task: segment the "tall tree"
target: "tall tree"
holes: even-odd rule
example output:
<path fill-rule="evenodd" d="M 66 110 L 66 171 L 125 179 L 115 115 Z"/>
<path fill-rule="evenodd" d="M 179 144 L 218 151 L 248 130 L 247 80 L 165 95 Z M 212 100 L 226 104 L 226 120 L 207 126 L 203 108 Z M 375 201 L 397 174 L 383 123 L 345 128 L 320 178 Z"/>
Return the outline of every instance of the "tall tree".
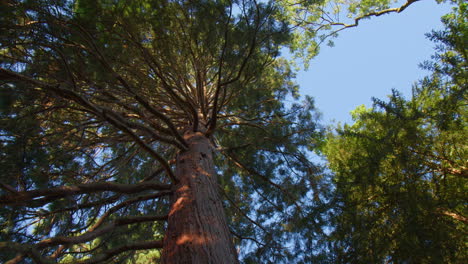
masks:
<path fill-rule="evenodd" d="M 425 63 L 424 67 L 434 72 L 413 88 L 413 98 L 406 100 L 395 90 L 388 102 L 375 99 L 374 108 L 360 107 L 354 111 L 354 124 L 345 126 L 329 136 L 324 150 L 335 176 L 336 189 L 334 230 L 331 235 L 332 248 L 335 263 L 463 263 L 467 258 L 466 250 L 467 214 L 466 198 L 468 169 L 466 139 L 468 135 L 467 95 L 466 91 L 468 76 L 467 65 L 468 15 L 466 2 L 460 1 L 454 12 L 443 17 L 446 30 L 429 34 L 429 38 L 437 43 L 437 54 L 433 57 L 434 61 Z"/>
<path fill-rule="evenodd" d="M 313 120 L 313 104 L 310 98 L 298 104 L 297 87 L 291 80 L 293 74 L 285 60 L 276 60 L 280 48 L 289 38 L 287 24 L 275 20 L 275 5 L 253 1 L 8 1 L 2 5 L 1 66 L 2 93 L 6 99 L 2 106 L 2 166 L 5 170 L 1 186 L 1 259 L 9 264 L 32 260 L 37 263 L 87 263 L 154 262 L 161 257 L 157 250 L 138 255 L 133 251 L 163 248 L 161 263 L 238 263 L 233 241 L 247 249 L 239 252 L 245 260 L 295 258 L 285 243 L 301 233 L 285 235 L 284 228 L 311 211 L 303 202 L 311 184 L 319 185 L 311 172 L 316 169 L 305 157 L 306 144 L 319 133 Z M 223 207 L 227 208 L 231 226 L 227 222 Z M 285 106 L 286 97 L 294 101 Z"/>

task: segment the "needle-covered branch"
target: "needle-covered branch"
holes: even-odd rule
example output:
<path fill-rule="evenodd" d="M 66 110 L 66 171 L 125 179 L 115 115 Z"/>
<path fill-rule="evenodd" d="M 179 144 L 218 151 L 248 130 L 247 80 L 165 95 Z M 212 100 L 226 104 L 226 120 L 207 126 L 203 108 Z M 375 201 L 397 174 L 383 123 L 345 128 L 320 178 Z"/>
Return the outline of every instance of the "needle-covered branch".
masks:
<path fill-rule="evenodd" d="M 98 183 L 80 184 L 73 186 L 62 186 L 53 188 L 41 189 L 29 191 L 22 191 L 11 194 L 0 196 L 0 205 L 22 205 L 38 198 L 52 198 L 57 199 L 65 196 L 83 194 L 107 191 L 129 194 L 149 190 L 171 190 L 171 185 L 150 182 L 146 182 L 130 185 L 132 184 L 125 184 L 109 182 L 96 182 Z"/>
<path fill-rule="evenodd" d="M 107 210 L 96 222 L 92 227 L 90 227 L 89 231 L 92 231 L 96 229 L 101 226 L 108 217 L 115 212 L 125 207 L 135 203 L 152 199 L 154 199 L 158 198 L 172 194 L 172 191 L 162 191 L 164 192 L 154 193 L 155 194 L 144 195 L 129 199 L 114 206 Z"/>
<path fill-rule="evenodd" d="M 114 230 L 118 227 L 131 224 L 135 224 L 145 222 L 162 221 L 166 221 L 168 216 L 167 215 L 161 216 L 156 216 L 148 215 L 146 216 L 134 216 L 118 218 L 107 224 L 97 229 L 92 231 L 88 231 L 78 236 L 69 237 L 63 236 L 58 236 L 50 238 L 45 239 L 36 244 L 35 246 L 37 249 L 41 249 L 58 245 L 69 245 L 87 242 Z"/>
<path fill-rule="evenodd" d="M 230 153 L 223 152 L 223 156 L 224 155 L 230 159 L 236 166 L 245 171 L 249 173 L 253 176 L 258 177 L 262 180 L 281 191 L 283 193 L 295 204 L 298 209 L 302 208 L 301 207 L 298 203 L 297 198 L 295 197 L 285 189 L 281 186 L 279 184 L 275 183 L 269 179 L 265 176 L 259 173 L 255 170 L 244 165 L 234 154 Z"/>
<path fill-rule="evenodd" d="M 90 264 L 101 263 L 117 255 L 127 251 L 141 250 L 154 249 L 161 249 L 164 243 L 160 240 L 154 240 L 152 241 L 142 241 L 132 242 L 126 243 L 117 247 L 107 250 L 93 257 L 83 260 L 76 261 L 70 262 L 61 262 L 68 264 Z M 16 264 L 23 260 L 25 255 L 30 255 L 36 263 L 41 264 L 49 264 L 56 263 L 56 261 L 50 258 L 41 256 L 37 249 L 33 246 L 27 245 L 11 242 L 0 242 L 0 248 L 12 250 L 21 253 L 21 254 L 14 258 L 6 262 L 5 264 Z"/>
<path fill-rule="evenodd" d="M 163 248 L 163 240 L 156 240 L 154 241 L 150 241 L 130 242 L 103 252 L 103 253 L 89 259 L 72 262 L 64 262 L 67 264 L 97 264 L 107 260 L 117 255 L 127 251 L 136 250 L 159 249 Z"/>
<path fill-rule="evenodd" d="M 156 152 L 127 126 L 123 123 L 126 123 L 120 119 L 118 115 L 111 110 L 95 105 L 82 96 L 69 89 L 63 88 L 59 85 L 52 85 L 42 81 L 36 80 L 27 76 L 13 72 L 4 68 L 0 68 L 0 80 L 13 80 L 20 81 L 35 85 L 41 88 L 54 93 L 67 99 L 69 99 L 81 105 L 98 117 L 102 118 L 127 134 L 135 140 L 137 144 L 141 146 L 146 151 L 152 155 L 163 167 L 170 178 L 175 182 L 178 182 L 171 169 L 164 158 Z"/>

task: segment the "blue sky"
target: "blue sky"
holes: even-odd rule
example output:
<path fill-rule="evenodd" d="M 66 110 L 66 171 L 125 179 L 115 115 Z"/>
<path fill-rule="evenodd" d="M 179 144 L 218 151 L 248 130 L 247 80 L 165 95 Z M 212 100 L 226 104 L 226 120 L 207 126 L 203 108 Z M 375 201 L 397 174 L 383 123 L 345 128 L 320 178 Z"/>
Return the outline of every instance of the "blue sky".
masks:
<path fill-rule="evenodd" d="M 434 52 L 434 44 L 425 37 L 425 33 L 429 32 L 433 29 L 443 29 L 439 18 L 450 11 L 451 6 L 447 4 L 439 5 L 433 0 L 423 0 L 413 4 L 400 14 L 394 13 L 361 21 L 359 26 L 342 31 L 334 41 L 335 47 L 323 46 L 318 56 L 313 59 L 307 72 L 302 71 L 298 73 L 297 78 L 302 95 L 309 95 L 315 98 L 316 106 L 322 114 L 322 123 L 327 124 L 339 122 L 351 123 L 349 112 L 362 104 L 368 106 L 372 105 L 371 97 L 383 99 L 395 88 L 403 93 L 406 98 L 410 98 L 412 84 L 428 73 L 418 67 L 419 63 L 429 59 Z"/>

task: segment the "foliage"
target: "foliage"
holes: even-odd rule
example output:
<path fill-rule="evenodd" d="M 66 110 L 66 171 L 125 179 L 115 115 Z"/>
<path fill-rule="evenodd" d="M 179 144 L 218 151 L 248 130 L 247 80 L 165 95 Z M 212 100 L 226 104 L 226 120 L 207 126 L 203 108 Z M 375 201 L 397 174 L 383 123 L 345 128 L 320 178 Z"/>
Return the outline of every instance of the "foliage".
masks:
<path fill-rule="evenodd" d="M 466 200 L 467 182 L 467 150 L 466 139 L 468 135 L 467 124 L 467 53 L 466 44 L 468 37 L 466 3 L 460 2 L 454 12 L 442 18 L 447 30 L 429 33 L 429 38 L 436 42 L 438 51 L 432 61 L 424 64 L 426 68 L 432 70 L 432 74 L 413 88 L 413 99 L 406 100 L 395 90 L 387 102 L 375 99 L 373 108 L 358 107 L 353 113 L 355 123 L 339 129 L 336 135 L 331 134 L 327 140 L 324 150 L 335 176 L 336 191 L 334 229 L 330 237 L 335 263 L 463 263 L 467 258 L 466 252 L 467 214 Z"/>

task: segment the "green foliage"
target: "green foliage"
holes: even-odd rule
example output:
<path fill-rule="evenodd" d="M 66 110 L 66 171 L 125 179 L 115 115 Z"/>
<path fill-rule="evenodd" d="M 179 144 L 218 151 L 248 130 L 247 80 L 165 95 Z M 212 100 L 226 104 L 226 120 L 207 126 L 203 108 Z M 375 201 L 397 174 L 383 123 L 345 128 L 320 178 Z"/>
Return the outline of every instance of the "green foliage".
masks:
<path fill-rule="evenodd" d="M 324 152 L 335 175 L 336 188 L 334 229 L 330 236 L 335 263 L 442 263 L 462 263 L 466 258 L 467 209 L 466 205 L 468 148 L 466 144 L 468 121 L 466 88 L 467 84 L 467 72 L 466 41 L 468 36 L 466 3 L 461 2 L 454 12 L 442 18 L 447 30 L 432 33 L 428 36 L 437 43 L 438 52 L 433 58 L 433 62 L 423 64 L 434 72 L 413 88 L 413 99 L 406 100 L 395 90 L 387 102 L 375 99 L 374 108 L 359 107 L 353 112 L 354 124 L 339 129 L 336 135 L 330 134 L 324 148 Z"/>

